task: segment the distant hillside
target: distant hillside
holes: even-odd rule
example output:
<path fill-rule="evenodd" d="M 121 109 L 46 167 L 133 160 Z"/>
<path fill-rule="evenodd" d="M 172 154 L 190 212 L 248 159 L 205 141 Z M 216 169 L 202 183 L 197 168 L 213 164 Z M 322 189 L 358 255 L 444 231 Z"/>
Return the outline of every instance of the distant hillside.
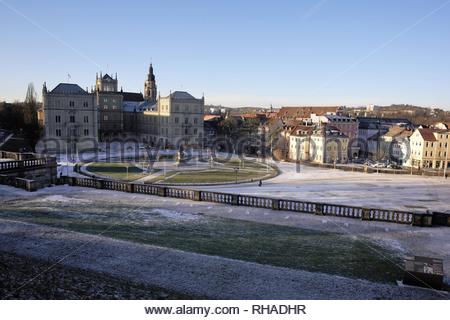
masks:
<path fill-rule="evenodd" d="M 427 108 L 418 106 L 403 104 L 394 104 L 389 106 L 375 106 L 372 111 L 368 111 L 364 108 L 360 108 L 348 109 L 348 111 L 351 115 L 358 116 L 389 118 L 405 118 L 417 125 L 430 125 L 439 122 L 450 122 L 450 112 L 436 108 Z"/>

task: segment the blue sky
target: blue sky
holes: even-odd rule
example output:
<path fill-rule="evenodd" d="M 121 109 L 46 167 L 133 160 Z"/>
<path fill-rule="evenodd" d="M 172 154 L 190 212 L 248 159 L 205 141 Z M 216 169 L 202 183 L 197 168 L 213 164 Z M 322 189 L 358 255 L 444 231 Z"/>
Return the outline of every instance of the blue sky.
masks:
<path fill-rule="evenodd" d="M 126 91 L 142 91 L 149 63 L 153 61 L 158 88 L 163 96 L 171 90 L 186 90 L 199 97 L 204 92 L 207 103 L 235 106 L 326 105 L 353 105 L 406 103 L 450 109 L 450 0 L 370 0 L 225 1 L 166 0 L 152 1 L 24 1 L 0 0 L 0 100 L 23 100 L 28 82 L 33 82 L 39 93 L 45 80 L 50 89 L 60 82 L 67 82 L 67 74 L 71 74 L 71 81 L 83 87 L 94 85 L 96 71 L 118 73 L 119 83 Z"/>

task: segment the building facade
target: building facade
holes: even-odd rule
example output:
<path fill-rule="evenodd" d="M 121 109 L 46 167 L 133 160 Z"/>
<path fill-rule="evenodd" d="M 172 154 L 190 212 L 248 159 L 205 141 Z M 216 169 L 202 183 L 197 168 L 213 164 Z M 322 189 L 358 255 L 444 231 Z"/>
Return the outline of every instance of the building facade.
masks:
<path fill-rule="evenodd" d="M 293 129 L 289 137 L 290 141 L 289 142 L 289 159 L 295 161 L 303 161 L 301 160 L 311 161 L 310 146 L 311 135 L 315 127 L 309 126 L 305 126 L 299 125 Z"/>
<path fill-rule="evenodd" d="M 62 83 L 58 84 L 53 90 L 48 91 L 45 82 L 44 84 L 42 94 L 44 117 L 45 137 L 46 147 L 49 151 L 62 153 L 67 152 L 67 149 L 79 151 L 89 149 L 96 148 L 98 143 L 98 113 L 94 94 L 89 93 L 76 84 Z"/>
<path fill-rule="evenodd" d="M 344 134 L 335 128 L 327 125 L 321 125 L 313 127 L 300 125 L 296 127 L 289 137 L 289 156 L 290 160 L 299 161 L 304 160 L 319 163 L 348 163 L 349 143 L 349 138 Z"/>
<path fill-rule="evenodd" d="M 96 75 L 95 90 L 87 91 L 75 84 L 68 84 L 62 83 L 49 92 L 44 83 L 43 94 L 43 122 L 47 138 L 55 141 L 55 144 L 64 146 L 58 152 L 65 152 L 66 144 L 77 146 L 83 141 L 89 140 L 97 144 L 98 140 L 108 142 L 119 136 L 130 138 L 156 146 L 165 147 L 177 147 L 181 144 L 199 147 L 203 147 L 204 139 L 203 117 L 204 113 L 204 97 L 198 99 L 183 91 L 176 91 L 165 97 L 156 96 L 156 81 L 151 64 L 144 86 L 144 93 L 124 92 L 118 89 L 117 74 L 114 78 L 107 74 Z"/>
<path fill-rule="evenodd" d="M 311 136 L 310 143 L 310 154 L 313 162 L 320 163 L 348 163 L 348 148 L 349 138 L 345 135 L 336 129 L 324 126 L 315 130 Z"/>
<path fill-rule="evenodd" d="M 186 92 L 182 91 L 176 91 L 165 97 L 159 97 L 155 106 L 150 107 L 139 116 L 138 126 L 138 130 L 144 141 L 152 145 L 156 145 L 168 147 L 177 147 L 182 143 L 202 147 L 203 143 L 203 134 L 204 98 L 198 99 Z"/>
<path fill-rule="evenodd" d="M 114 80 L 110 75 L 106 74 L 103 76 L 100 72 L 100 76 L 96 75 L 96 85 L 95 89 L 96 99 L 96 104 L 98 107 L 99 133 L 98 133 L 100 141 L 108 141 L 119 135 L 123 132 L 123 113 L 122 109 L 123 99 L 122 93 L 118 92 L 118 86 L 117 73 Z"/>
<path fill-rule="evenodd" d="M 449 130 L 440 130 L 425 128 L 419 128 L 414 131 L 410 138 L 410 158 L 409 165 L 415 168 L 422 169 L 432 168 L 433 169 L 441 169 L 448 168 L 449 164 L 450 132 Z"/>

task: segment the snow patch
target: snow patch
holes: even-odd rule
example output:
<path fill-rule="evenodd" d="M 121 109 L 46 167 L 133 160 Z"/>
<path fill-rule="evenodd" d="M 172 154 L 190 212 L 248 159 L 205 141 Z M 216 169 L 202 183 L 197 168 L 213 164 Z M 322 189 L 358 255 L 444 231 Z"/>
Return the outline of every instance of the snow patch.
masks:
<path fill-rule="evenodd" d="M 155 209 L 151 210 L 151 213 L 155 213 L 158 215 L 171 220 L 182 221 L 188 221 L 201 219 L 201 216 L 196 214 L 181 212 L 171 210 L 163 209 L 157 208 L 159 209 Z"/>
<path fill-rule="evenodd" d="M 87 204 L 92 202 L 92 201 L 85 199 L 74 198 L 68 197 L 61 195 L 50 195 L 52 196 L 47 196 L 43 198 L 38 200 L 38 201 L 43 202 L 55 202 L 71 204 Z"/>

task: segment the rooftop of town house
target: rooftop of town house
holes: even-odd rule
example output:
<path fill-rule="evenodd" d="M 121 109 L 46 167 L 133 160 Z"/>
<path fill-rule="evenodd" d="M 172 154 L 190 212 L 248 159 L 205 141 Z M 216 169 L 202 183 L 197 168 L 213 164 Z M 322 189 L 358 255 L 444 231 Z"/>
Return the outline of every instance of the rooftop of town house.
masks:
<path fill-rule="evenodd" d="M 300 125 L 296 125 L 290 132 L 291 135 L 294 136 L 302 136 L 309 135 L 313 132 L 315 127 L 314 126 Z"/>
<path fill-rule="evenodd" d="M 399 138 L 408 137 L 412 135 L 413 133 L 413 129 L 412 131 L 409 127 L 401 126 L 394 126 L 390 128 L 389 127 L 389 131 L 382 136 L 394 138 Z"/>
<path fill-rule="evenodd" d="M 222 118 L 220 115 L 204 115 L 204 121 L 213 121 L 218 120 Z"/>
<path fill-rule="evenodd" d="M 434 134 L 434 131 L 428 128 L 420 128 L 422 129 L 418 129 L 418 131 L 425 142 L 426 141 L 437 141 L 437 140 Z"/>

